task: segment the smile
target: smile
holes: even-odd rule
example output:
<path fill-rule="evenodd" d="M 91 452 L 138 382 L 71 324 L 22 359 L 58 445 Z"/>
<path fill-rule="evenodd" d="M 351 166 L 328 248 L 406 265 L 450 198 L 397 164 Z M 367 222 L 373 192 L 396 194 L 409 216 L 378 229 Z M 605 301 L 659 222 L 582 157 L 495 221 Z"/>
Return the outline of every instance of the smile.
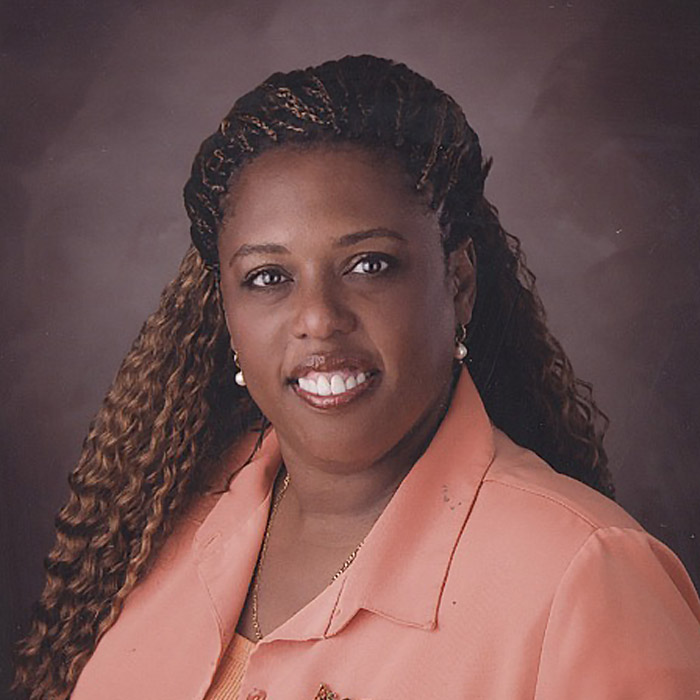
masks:
<path fill-rule="evenodd" d="M 340 395 L 362 384 L 368 379 L 364 371 L 344 377 L 339 373 L 318 373 L 316 378 L 299 377 L 298 381 L 299 387 L 306 392 L 320 396 Z"/>
<path fill-rule="evenodd" d="M 310 372 L 292 382 L 292 386 L 298 396 L 316 408 L 331 408 L 349 403 L 365 393 L 375 385 L 378 372 L 374 371 L 355 371 L 347 369 L 337 369 L 339 370 L 325 372 L 315 371 Z"/>

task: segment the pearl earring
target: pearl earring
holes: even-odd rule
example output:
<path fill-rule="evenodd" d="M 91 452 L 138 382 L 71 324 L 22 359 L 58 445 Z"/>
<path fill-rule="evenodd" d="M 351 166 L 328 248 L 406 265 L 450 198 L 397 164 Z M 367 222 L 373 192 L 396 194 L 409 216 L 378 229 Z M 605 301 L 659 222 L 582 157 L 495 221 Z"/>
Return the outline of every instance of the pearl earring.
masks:
<path fill-rule="evenodd" d="M 466 338 L 466 325 L 460 324 L 457 329 L 456 336 L 456 343 L 454 352 L 454 356 L 460 363 L 468 356 L 468 350 L 464 342 Z"/>
<path fill-rule="evenodd" d="M 232 350 L 234 364 L 238 370 L 235 375 L 235 380 L 236 384 L 242 387 L 246 387 L 246 383 L 243 372 L 238 363 L 238 356 L 236 351 Z"/>

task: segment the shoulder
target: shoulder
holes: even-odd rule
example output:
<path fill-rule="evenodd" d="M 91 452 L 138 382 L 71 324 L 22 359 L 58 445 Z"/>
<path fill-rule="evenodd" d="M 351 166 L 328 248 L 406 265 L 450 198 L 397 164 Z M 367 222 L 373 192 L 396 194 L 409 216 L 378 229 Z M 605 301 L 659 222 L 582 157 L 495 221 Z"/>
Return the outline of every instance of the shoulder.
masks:
<path fill-rule="evenodd" d="M 457 548 L 454 562 L 455 573 L 468 570 L 476 565 L 496 581 L 507 574 L 507 595 L 549 608 L 561 585 L 573 590 L 578 586 L 585 588 L 606 577 L 620 591 L 641 586 L 646 588 L 658 577 L 666 579 L 699 615 L 697 596 L 684 567 L 672 551 L 649 534 L 618 504 L 580 482 L 558 473 L 532 452 L 517 445 L 500 431 L 494 430 L 495 456 L 486 474 Z"/>
<path fill-rule="evenodd" d="M 515 444 L 504 434 L 494 430 L 495 454 L 457 545 L 445 589 L 443 619 L 458 629 L 475 624 L 475 612 L 482 612 L 487 621 L 479 629 L 495 650 L 512 649 L 514 659 L 532 658 L 538 670 L 535 697 L 539 700 L 633 697 L 663 699 L 690 697 L 689 690 L 700 688 L 700 602 L 684 567 L 672 551 L 645 531 L 630 515 L 608 498 L 555 471 L 533 453 Z"/>
<path fill-rule="evenodd" d="M 493 428 L 495 452 L 494 459 L 484 479 L 484 488 L 491 495 L 507 498 L 512 505 L 524 509 L 522 514 L 546 521 L 550 518 L 562 518 L 568 513 L 573 523 L 578 523 L 583 532 L 603 527 L 621 527 L 642 530 L 641 526 L 622 508 L 612 500 L 573 478 L 560 474 L 533 452 L 515 443 L 503 431 Z"/>

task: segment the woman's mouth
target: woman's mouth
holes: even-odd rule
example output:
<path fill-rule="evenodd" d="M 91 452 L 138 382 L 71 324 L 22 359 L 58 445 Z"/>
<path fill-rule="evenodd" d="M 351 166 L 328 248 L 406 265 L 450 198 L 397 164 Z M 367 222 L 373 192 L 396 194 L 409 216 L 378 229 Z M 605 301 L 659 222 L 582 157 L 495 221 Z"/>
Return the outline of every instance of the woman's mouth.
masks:
<path fill-rule="evenodd" d="M 379 373 L 375 370 L 360 371 L 347 369 L 339 369 L 332 371 L 310 371 L 292 381 L 291 384 L 297 395 L 313 407 L 327 409 L 347 404 L 365 393 L 376 385 Z"/>

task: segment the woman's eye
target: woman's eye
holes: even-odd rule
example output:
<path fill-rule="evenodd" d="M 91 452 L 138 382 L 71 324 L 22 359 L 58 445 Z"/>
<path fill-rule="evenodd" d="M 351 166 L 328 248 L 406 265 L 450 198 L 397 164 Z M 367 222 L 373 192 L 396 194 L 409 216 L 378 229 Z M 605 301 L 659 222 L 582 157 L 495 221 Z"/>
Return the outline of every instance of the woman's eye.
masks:
<path fill-rule="evenodd" d="M 286 281 L 287 279 L 286 275 L 279 270 L 273 268 L 269 268 L 254 272 L 248 275 L 245 280 L 245 284 L 250 287 L 263 288 L 276 286 Z"/>
<path fill-rule="evenodd" d="M 355 273 L 373 275 L 386 271 L 389 267 L 389 263 L 385 258 L 374 256 L 363 258 L 354 264 L 350 271 Z"/>

